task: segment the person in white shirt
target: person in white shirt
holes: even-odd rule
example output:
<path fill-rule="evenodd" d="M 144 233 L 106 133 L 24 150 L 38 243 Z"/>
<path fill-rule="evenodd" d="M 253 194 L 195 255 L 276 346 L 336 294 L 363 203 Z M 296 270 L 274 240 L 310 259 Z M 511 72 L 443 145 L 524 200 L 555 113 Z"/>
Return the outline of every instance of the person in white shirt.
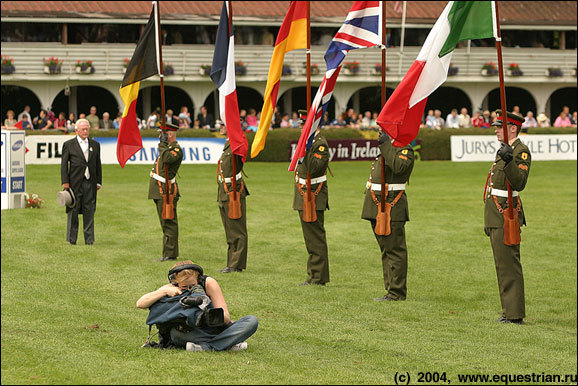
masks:
<path fill-rule="evenodd" d="M 458 128 L 460 127 L 459 123 L 460 123 L 458 115 L 457 109 L 453 108 L 451 112 L 447 117 L 446 119 L 445 126 L 447 128 Z"/>
<path fill-rule="evenodd" d="M 458 116 L 459 120 L 459 127 L 462 128 L 470 128 L 471 126 L 471 117 L 469 116 L 467 108 L 463 107 L 461 110 L 461 114 Z"/>

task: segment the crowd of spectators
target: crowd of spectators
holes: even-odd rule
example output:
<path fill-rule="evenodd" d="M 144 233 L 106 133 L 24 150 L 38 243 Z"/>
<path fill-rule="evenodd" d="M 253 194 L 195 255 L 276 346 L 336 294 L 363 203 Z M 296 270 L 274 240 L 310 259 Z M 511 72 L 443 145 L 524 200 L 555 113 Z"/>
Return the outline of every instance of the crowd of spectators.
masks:
<path fill-rule="evenodd" d="M 4 129 L 43 130 L 58 130 L 64 133 L 70 133 L 75 131 L 76 117 L 74 113 L 67 114 L 60 112 L 57 117 L 51 110 L 40 109 L 39 115 L 33 118 L 30 113 L 30 106 L 25 106 L 23 111 L 16 116 L 13 110 L 8 110 L 2 127 Z M 489 128 L 496 117 L 495 113 L 488 110 L 474 112 L 470 117 L 467 107 L 462 107 L 459 114 L 455 107 L 444 119 L 440 109 L 429 109 L 423 118 L 420 128 L 424 129 L 441 130 L 447 128 L 457 129 L 474 127 L 481 128 Z M 205 106 L 201 106 L 197 117 L 192 117 L 187 106 L 182 106 L 176 115 L 172 109 L 167 109 L 165 118 L 166 122 L 177 126 L 181 129 L 193 128 L 214 131 L 218 131 L 222 134 L 226 133 L 226 129 L 222 123 L 211 114 Z M 349 108 L 331 120 L 327 111 L 319 123 L 320 128 L 343 127 L 361 130 L 378 129 L 377 119 L 379 114 L 375 111 L 356 112 L 353 108 Z M 527 111 L 522 127 L 523 131 L 535 127 L 577 127 L 578 114 L 575 110 L 572 114 L 568 106 L 564 106 L 553 124 L 543 111 L 535 117 L 533 111 Z M 120 111 L 113 120 L 108 112 L 103 112 L 101 116 L 98 115 L 96 106 L 92 106 L 88 114 L 80 113 L 77 119 L 86 118 L 90 123 L 91 129 L 119 129 L 122 118 Z M 297 112 L 282 112 L 276 107 L 273 116 L 270 129 L 285 128 L 300 128 L 301 120 Z M 256 132 L 259 126 L 261 112 L 253 108 L 240 110 L 241 127 L 245 131 Z M 157 107 L 146 119 L 137 118 L 138 129 L 158 129 L 161 125 L 161 109 Z M 514 106 L 513 111 L 523 116 L 518 106 Z"/>

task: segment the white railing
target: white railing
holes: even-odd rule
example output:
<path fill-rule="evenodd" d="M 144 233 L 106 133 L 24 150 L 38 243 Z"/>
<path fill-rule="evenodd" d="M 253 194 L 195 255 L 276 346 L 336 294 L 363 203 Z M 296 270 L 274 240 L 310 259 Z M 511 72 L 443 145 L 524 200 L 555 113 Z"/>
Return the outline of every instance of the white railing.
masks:
<path fill-rule="evenodd" d="M 22 79 L 33 80 L 58 80 L 63 78 L 82 77 L 90 76 L 92 79 L 121 80 L 123 75 L 123 59 L 132 57 L 135 44 L 97 44 L 65 45 L 54 43 L 2 43 L 2 54 L 13 58 L 16 70 L 14 74 L 7 76 L 14 80 Z M 512 62 L 518 63 L 525 76 L 519 78 L 519 81 L 544 82 L 549 67 L 561 68 L 564 76 L 556 79 L 563 82 L 575 82 L 575 70 L 577 59 L 577 50 L 559 50 L 523 48 L 503 48 L 505 69 Z M 175 75 L 169 79 L 191 81 L 210 80 L 205 76 L 201 75 L 199 66 L 212 63 L 214 45 L 174 45 L 163 47 L 163 59 L 174 66 Z M 469 54 L 465 48 L 454 50 L 452 63 L 459 68 L 458 75 L 449 79 L 463 82 L 480 81 L 482 64 L 489 61 L 497 62 L 495 48 L 471 48 Z M 236 59 L 247 63 L 247 74 L 237 79 L 249 81 L 266 81 L 273 47 L 265 46 L 244 46 L 240 45 L 235 47 Z M 361 70 L 356 77 L 350 77 L 351 80 L 374 82 L 381 78 L 374 71 L 375 64 L 382 62 L 379 48 L 352 50 L 345 61 L 359 61 Z M 398 47 L 387 49 L 388 81 L 399 81 L 407 71 L 415 59 L 421 47 L 406 47 L 402 55 Z M 305 60 L 305 50 L 298 50 L 286 54 L 285 63 L 291 65 L 293 74 L 283 77 L 288 80 L 303 81 L 305 73 L 303 67 Z M 56 57 L 64 61 L 60 75 L 48 75 L 44 73 L 43 58 Z M 320 70 L 319 79 L 324 75 L 325 65 L 323 58 L 325 47 L 312 47 L 311 62 L 319 65 Z M 75 65 L 79 61 L 92 60 L 96 73 L 90 75 L 76 74 Z"/>

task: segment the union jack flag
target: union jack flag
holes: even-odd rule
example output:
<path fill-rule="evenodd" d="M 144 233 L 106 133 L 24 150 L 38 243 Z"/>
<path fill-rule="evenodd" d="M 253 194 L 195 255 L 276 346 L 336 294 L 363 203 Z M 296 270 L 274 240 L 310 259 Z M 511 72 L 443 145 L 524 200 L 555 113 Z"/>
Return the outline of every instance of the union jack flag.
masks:
<path fill-rule="evenodd" d="M 314 99 L 302 131 L 297 147 L 290 164 L 289 171 L 294 171 L 298 162 L 304 157 L 306 152 L 311 146 L 320 121 L 326 110 L 344 59 L 350 50 L 375 46 L 381 44 L 382 29 L 382 14 L 381 1 L 355 1 L 346 18 L 344 23 L 332 40 L 324 56 L 327 68 L 325 75 Z"/>

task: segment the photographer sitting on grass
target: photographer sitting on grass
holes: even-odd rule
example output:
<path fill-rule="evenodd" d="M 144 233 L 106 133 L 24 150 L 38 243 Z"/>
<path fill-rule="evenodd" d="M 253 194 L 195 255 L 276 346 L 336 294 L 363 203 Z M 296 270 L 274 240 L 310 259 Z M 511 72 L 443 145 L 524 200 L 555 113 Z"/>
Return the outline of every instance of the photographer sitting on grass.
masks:
<path fill-rule="evenodd" d="M 184 348 L 188 351 L 220 351 L 227 350 L 238 351 L 248 348 L 245 340 L 254 334 L 258 326 L 257 317 L 250 315 L 246 316 L 235 322 L 231 320 L 225 300 L 218 282 L 212 277 L 204 276 L 202 267 L 190 261 L 185 261 L 175 264 L 171 269 L 168 276 L 170 284 L 165 285 L 154 291 L 144 295 L 137 301 L 136 306 L 142 309 L 150 309 L 147 321 L 148 326 L 157 325 L 159 332 L 159 344 L 146 342 L 143 347 L 154 347 L 158 346 L 162 348 L 175 347 Z"/>

